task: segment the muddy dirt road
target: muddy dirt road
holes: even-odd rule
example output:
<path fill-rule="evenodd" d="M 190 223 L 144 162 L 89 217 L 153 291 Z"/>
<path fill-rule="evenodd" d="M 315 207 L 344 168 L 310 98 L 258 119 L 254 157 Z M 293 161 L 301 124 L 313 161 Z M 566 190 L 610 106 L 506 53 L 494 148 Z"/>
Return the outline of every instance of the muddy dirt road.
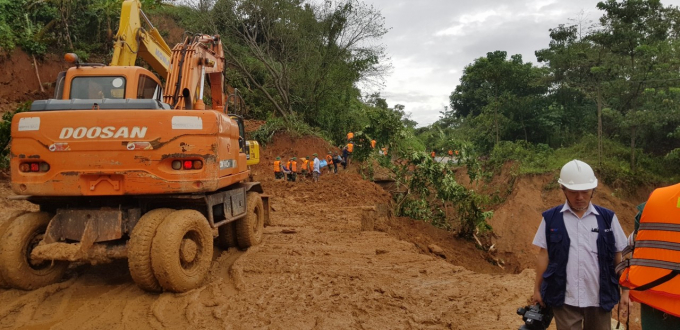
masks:
<path fill-rule="evenodd" d="M 264 187 L 273 194 L 272 226 L 266 227 L 263 244 L 244 252 L 234 249 L 216 251 L 209 277 L 203 287 L 183 294 L 149 294 L 139 289 L 132 281 L 125 262 L 97 266 L 83 265 L 74 268 L 63 282 L 30 292 L 11 290 L 0 290 L 0 328 L 25 329 L 265 329 L 513 329 L 519 324 L 515 309 L 524 303 L 534 275 L 530 269 L 517 275 L 479 274 L 451 264 L 441 257 L 425 254 L 412 243 L 400 240 L 385 232 L 361 230 L 362 214 L 387 197 L 381 194 L 345 197 L 342 191 L 335 198 L 317 194 L 320 188 L 329 188 L 356 178 L 349 175 L 324 176 L 322 184 L 269 182 Z M 358 189 L 365 193 L 376 188 L 367 182 L 358 182 Z"/>

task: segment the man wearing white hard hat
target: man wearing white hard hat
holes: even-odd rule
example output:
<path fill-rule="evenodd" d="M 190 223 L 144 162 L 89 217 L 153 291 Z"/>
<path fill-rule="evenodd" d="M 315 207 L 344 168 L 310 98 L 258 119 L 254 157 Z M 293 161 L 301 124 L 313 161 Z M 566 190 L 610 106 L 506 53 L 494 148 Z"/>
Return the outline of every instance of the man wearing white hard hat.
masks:
<path fill-rule="evenodd" d="M 611 330 L 611 311 L 616 304 L 621 302 L 620 310 L 624 317 L 628 311 L 629 303 L 628 290 L 620 294 L 615 266 L 621 261 L 621 251 L 626 247 L 627 239 L 614 212 L 591 203 L 598 181 L 591 167 L 581 160 L 572 160 L 562 167 L 559 182 L 566 199 L 565 203 L 543 212 L 541 223 L 532 243 L 540 248 L 537 258 L 536 277 L 532 301 L 553 309 L 557 330 Z"/>

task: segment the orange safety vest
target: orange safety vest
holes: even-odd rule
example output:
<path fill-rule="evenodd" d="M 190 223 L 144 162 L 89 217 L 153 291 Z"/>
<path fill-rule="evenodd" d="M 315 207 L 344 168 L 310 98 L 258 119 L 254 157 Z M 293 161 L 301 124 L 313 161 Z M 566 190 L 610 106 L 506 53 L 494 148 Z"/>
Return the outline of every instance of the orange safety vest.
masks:
<path fill-rule="evenodd" d="M 448 151 L 449 156 L 453 156 L 453 151 L 451 150 Z"/>
<path fill-rule="evenodd" d="M 280 172 L 281 170 L 280 163 L 281 162 L 277 160 L 277 161 L 274 162 L 274 172 Z"/>
<path fill-rule="evenodd" d="M 349 153 L 352 153 L 353 151 L 353 147 L 355 146 L 351 143 L 348 143 L 347 145 L 347 149 Z"/>
<path fill-rule="evenodd" d="M 387 150 L 384 146 L 382 149 L 383 153 L 383 155 L 387 155 Z"/>
<path fill-rule="evenodd" d="M 291 161 L 288 161 L 286 164 L 286 167 L 289 171 L 291 168 Z"/>
<path fill-rule="evenodd" d="M 332 165 L 333 159 L 331 155 L 326 155 L 327 165 Z"/>
<path fill-rule="evenodd" d="M 308 160 L 306 159 L 305 158 L 302 162 L 302 170 L 308 170 Z"/>
<path fill-rule="evenodd" d="M 309 172 L 312 172 L 314 167 L 314 161 L 313 159 L 308 161 L 310 162 L 308 163 L 309 167 L 308 168 Z"/>
<path fill-rule="evenodd" d="M 625 260 L 616 268 L 626 267 L 620 277 L 620 284 L 631 289 L 630 294 L 631 300 L 640 302 L 669 314 L 680 317 L 680 183 L 672 186 L 657 189 L 653 191 L 644 207 L 634 245 L 632 258 Z M 624 250 L 624 255 L 629 251 Z"/>
<path fill-rule="evenodd" d="M 435 158 L 433 157 L 435 157 L 435 153 L 433 150 L 431 153 L 431 157 Z"/>
<path fill-rule="evenodd" d="M 351 132 L 350 131 L 347 135 L 347 139 L 349 140 L 353 138 L 354 136 L 355 135 Z"/>
<path fill-rule="evenodd" d="M 458 155 L 459 155 L 459 151 L 457 150 L 455 150 L 455 154 Z"/>
<path fill-rule="evenodd" d="M 375 148 L 376 144 L 376 141 L 375 140 L 371 140 L 370 144 L 371 142 L 371 148 Z"/>
<path fill-rule="evenodd" d="M 289 167 L 292 172 L 297 172 L 297 162 L 295 161 L 291 161 Z"/>

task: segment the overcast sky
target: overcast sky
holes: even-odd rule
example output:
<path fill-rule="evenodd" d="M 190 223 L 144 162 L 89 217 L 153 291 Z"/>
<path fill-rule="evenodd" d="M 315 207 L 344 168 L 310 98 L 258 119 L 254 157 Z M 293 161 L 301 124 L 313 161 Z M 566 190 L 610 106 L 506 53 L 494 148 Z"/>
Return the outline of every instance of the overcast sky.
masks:
<path fill-rule="evenodd" d="M 525 62 L 537 63 L 534 51 L 549 47 L 549 29 L 562 24 L 572 24 L 569 20 L 579 18 L 582 12 L 586 19 L 596 22 L 602 14 L 596 7 L 598 0 L 535 0 L 531 1 L 511 0 L 424 0 L 414 1 L 392 0 L 362 0 L 378 9 L 386 19 L 386 27 L 392 28 L 382 39 L 393 67 L 392 74 L 385 79 L 386 86 L 380 91 L 390 107 L 399 104 L 405 105 L 405 111 L 412 114 L 412 119 L 418 122 L 418 126 L 426 126 L 437 120 L 440 112 L 449 104 L 449 96 L 458 83 L 465 66 L 495 50 L 507 51 L 508 55 L 521 54 Z M 680 0 L 662 0 L 663 5 L 680 5 Z"/>

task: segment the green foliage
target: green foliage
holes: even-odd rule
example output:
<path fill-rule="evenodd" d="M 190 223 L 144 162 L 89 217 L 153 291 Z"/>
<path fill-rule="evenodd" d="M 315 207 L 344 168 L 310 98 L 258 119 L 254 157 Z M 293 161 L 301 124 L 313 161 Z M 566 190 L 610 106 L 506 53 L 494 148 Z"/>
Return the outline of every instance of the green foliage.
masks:
<path fill-rule="evenodd" d="M 544 144 L 534 144 L 523 141 L 509 142 L 511 141 L 502 141 L 494 147 L 490 155 L 488 163 L 497 169 L 511 159 L 521 163 L 520 170 L 521 174 L 543 173 L 552 170 L 551 166 L 554 158 L 554 152 L 550 147 Z"/>
<path fill-rule="evenodd" d="M 482 211 L 481 205 L 487 204 L 487 198 L 477 194 L 459 184 L 456 180 L 452 164 L 435 162 L 427 153 L 417 151 L 399 155 L 402 163 L 395 168 L 398 182 L 408 187 L 408 194 L 398 197 L 396 210 L 398 214 L 429 222 L 438 227 L 448 229 L 456 229 L 460 237 L 470 238 L 478 230 L 482 232 L 492 229 L 486 221 L 493 213 Z M 447 207 L 454 209 L 455 215 L 447 216 L 446 211 Z M 452 224 L 449 218 L 457 218 L 457 224 Z"/>
<path fill-rule="evenodd" d="M 0 168 L 4 169 L 8 168 L 9 164 L 9 145 L 11 138 L 11 123 L 13 118 L 16 113 L 27 111 L 30 107 L 30 101 L 21 105 L 17 110 L 5 112 L 2 116 L 2 121 L 0 121 Z"/>
<path fill-rule="evenodd" d="M 324 138 L 321 132 L 318 128 L 314 128 L 299 119 L 293 118 L 287 121 L 280 118 L 276 118 L 272 117 L 267 120 L 265 124 L 260 126 L 256 131 L 252 132 L 248 139 L 253 139 L 258 141 L 260 145 L 264 145 L 268 144 L 277 132 L 285 132 L 294 137 L 299 137 L 311 135 L 318 136 Z"/>

